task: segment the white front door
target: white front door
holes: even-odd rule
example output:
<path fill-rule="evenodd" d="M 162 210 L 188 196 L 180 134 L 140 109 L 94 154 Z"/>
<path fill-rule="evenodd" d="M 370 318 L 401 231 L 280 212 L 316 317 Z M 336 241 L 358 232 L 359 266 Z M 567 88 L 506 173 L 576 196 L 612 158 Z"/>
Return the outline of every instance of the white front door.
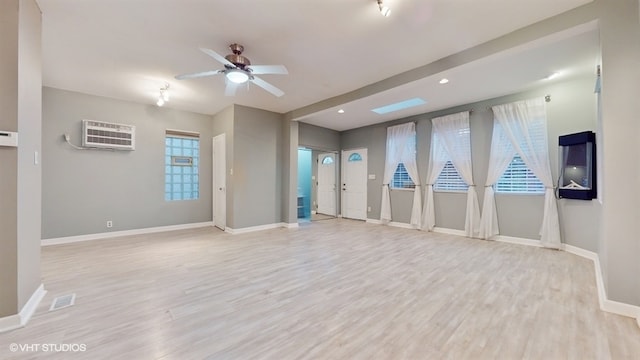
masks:
<path fill-rule="evenodd" d="M 225 231 L 226 225 L 226 145 L 225 134 L 221 134 L 213 138 L 213 164 L 212 168 L 213 170 L 212 179 L 213 187 L 212 191 L 213 197 L 213 202 L 212 206 L 213 212 L 213 225 Z"/>
<path fill-rule="evenodd" d="M 317 213 L 334 216 L 336 216 L 336 154 L 332 153 L 323 153 L 318 155 L 317 163 L 318 165 L 317 190 Z"/>
<path fill-rule="evenodd" d="M 342 216 L 346 218 L 366 220 L 367 212 L 367 148 L 344 151 L 342 153 Z"/>

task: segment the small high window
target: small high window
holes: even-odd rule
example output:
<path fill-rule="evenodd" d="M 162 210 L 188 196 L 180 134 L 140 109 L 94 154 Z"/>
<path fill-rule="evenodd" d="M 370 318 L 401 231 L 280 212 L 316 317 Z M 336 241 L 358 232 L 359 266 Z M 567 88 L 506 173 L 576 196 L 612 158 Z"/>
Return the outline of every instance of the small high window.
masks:
<path fill-rule="evenodd" d="M 358 161 L 362 161 L 362 156 L 358 153 L 353 153 L 349 156 L 348 161 L 351 162 Z"/>
<path fill-rule="evenodd" d="M 333 158 L 330 156 L 325 156 L 322 161 L 322 164 L 326 165 L 331 164 L 335 163 L 334 162 Z"/>

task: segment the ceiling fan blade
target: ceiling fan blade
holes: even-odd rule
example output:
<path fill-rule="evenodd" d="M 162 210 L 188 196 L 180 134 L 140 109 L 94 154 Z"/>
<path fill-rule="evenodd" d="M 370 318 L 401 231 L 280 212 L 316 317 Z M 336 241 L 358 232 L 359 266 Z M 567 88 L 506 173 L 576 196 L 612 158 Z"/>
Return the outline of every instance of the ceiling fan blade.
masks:
<path fill-rule="evenodd" d="M 210 49 L 204 48 L 200 48 L 201 51 L 208 55 L 212 57 L 224 65 L 233 67 L 235 68 L 236 66 L 225 58 L 225 57 L 221 55 Z"/>
<path fill-rule="evenodd" d="M 177 75 L 174 77 L 178 80 L 181 80 L 195 78 L 210 76 L 220 73 L 220 70 L 209 70 L 211 71 L 207 71 L 195 73 Z"/>
<path fill-rule="evenodd" d="M 238 88 L 238 84 L 234 83 L 230 81 L 227 81 L 226 87 L 225 90 L 225 96 L 235 96 L 237 88 Z"/>
<path fill-rule="evenodd" d="M 250 65 L 249 67 L 251 70 L 253 74 L 288 74 L 288 72 L 285 66 L 281 65 Z"/>
<path fill-rule="evenodd" d="M 252 80 L 252 82 L 267 91 L 278 97 L 284 96 L 284 92 L 276 87 L 259 78 L 259 77 L 254 76 Z"/>

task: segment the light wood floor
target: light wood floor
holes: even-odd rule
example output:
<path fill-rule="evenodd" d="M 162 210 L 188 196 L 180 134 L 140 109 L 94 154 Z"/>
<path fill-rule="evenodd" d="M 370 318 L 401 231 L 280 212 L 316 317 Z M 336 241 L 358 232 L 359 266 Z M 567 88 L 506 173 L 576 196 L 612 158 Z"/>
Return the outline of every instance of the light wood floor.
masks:
<path fill-rule="evenodd" d="M 565 252 L 394 228 L 341 219 L 305 223 L 299 229 L 280 229 L 233 236 L 212 228 L 208 228 L 47 247 L 43 248 L 43 282 L 49 292 L 26 328 L 0 335 L 0 359 L 394 359 L 640 359 L 640 330 L 632 319 L 599 311 L 592 262 Z M 86 344 L 86 353 L 10 353 L 8 344 Z M 76 305 L 52 312 L 47 311 L 54 297 L 76 292 Z"/>

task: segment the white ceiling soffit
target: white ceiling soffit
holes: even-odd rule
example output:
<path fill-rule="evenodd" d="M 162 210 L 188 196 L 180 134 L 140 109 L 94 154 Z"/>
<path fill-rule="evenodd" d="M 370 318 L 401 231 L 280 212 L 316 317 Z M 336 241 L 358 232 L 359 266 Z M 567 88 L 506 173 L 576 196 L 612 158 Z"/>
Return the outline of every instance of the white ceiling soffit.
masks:
<path fill-rule="evenodd" d="M 598 30 L 595 21 L 487 57 L 366 97 L 295 119 L 299 121 L 336 130 L 341 131 L 448 108 L 532 89 L 556 81 L 562 81 L 591 74 L 594 78 L 600 55 Z M 426 100 L 426 104 L 381 115 L 374 113 L 371 109 L 417 97 Z M 559 73 L 555 79 L 544 79 L 554 73 Z M 445 85 L 438 82 L 443 78 L 450 80 Z M 338 113 L 341 108 L 344 112 Z"/>
<path fill-rule="evenodd" d="M 153 105 L 157 99 L 160 88 L 166 83 L 171 84 L 171 100 L 165 107 L 213 115 L 233 103 L 282 113 L 286 113 L 363 87 L 451 55 L 590 2 L 590 0 L 501 0 L 481 1 L 459 0 L 384 0 L 392 8 L 392 15 L 386 18 L 380 15 L 375 0 L 346 1 L 342 0 L 307 1 L 293 0 L 218 0 L 214 1 L 192 0 L 37 0 L 43 14 L 43 82 L 45 86 Z M 220 69 L 222 65 L 197 49 L 202 46 L 227 55 L 228 45 L 235 42 L 245 46 L 245 54 L 253 64 L 284 64 L 290 75 L 265 75 L 260 77 L 286 92 L 284 96 L 277 98 L 257 86 L 239 89 L 235 97 L 224 96 L 224 77 L 217 75 L 205 78 L 178 81 L 173 78 L 177 74 Z M 486 93 L 496 93 L 491 84 L 485 84 Z M 381 106 L 390 101 L 380 98 Z M 426 96 L 431 104 L 435 96 Z"/>

